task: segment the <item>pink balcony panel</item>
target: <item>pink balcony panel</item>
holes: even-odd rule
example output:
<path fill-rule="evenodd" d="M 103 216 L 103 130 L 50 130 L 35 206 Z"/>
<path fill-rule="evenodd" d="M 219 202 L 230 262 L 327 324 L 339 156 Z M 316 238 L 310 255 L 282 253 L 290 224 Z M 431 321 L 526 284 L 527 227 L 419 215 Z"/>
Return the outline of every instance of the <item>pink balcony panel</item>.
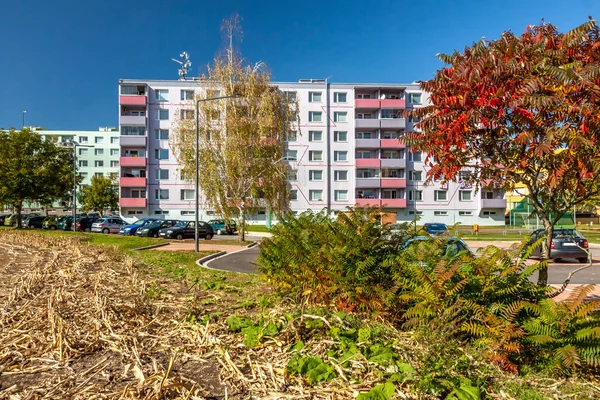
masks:
<path fill-rule="evenodd" d="M 362 199 L 357 198 L 356 201 L 356 206 L 363 206 L 361 207 L 368 206 L 381 206 L 381 199 L 366 199 L 362 198 Z"/>
<path fill-rule="evenodd" d="M 382 178 L 381 181 L 381 187 L 386 188 L 405 188 L 406 186 L 406 180 L 404 179 L 390 178 Z"/>
<path fill-rule="evenodd" d="M 383 207 L 392 208 L 406 208 L 407 203 L 407 199 L 381 199 L 381 202 Z"/>
<path fill-rule="evenodd" d="M 145 106 L 147 102 L 147 97 L 145 96 L 131 95 L 121 95 L 120 98 L 120 105 L 134 105 Z"/>
<path fill-rule="evenodd" d="M 125 167 L 145 167 L 146 165 L 146 157 L 136 157 L 129 156 L 125 157 L 120 157 L 120 166 Z"/>
<path fill-rule="evenodd" d="M 146 198 L 120 198 L 120 206 L 123 207 L 141 207 L 145 208 L 146 206 Z"/>
<path fill-rule="evenodd" d="M 146 187 L 146 178 L 144 177 L 121 177 L 120 180 L 120 186 L 123 187 Z"/>
<path fill-rule="evenodd" d="M 382 139 L 381 138 L 380 143 L 381 148 L 404 148 L 407 146 L 403 143 L 399 141 L 401 140 L 397 139 Z"/>
<path fill-rule="evenodd" d="M 360 108 L 367 108 L 376 109 L 380 108 L 380 100 L 376 99 L 355 99 L 355 107 Z"/>
<path fill-rule="evenodd" d="M 380 167 L 380 159 L 372 158 L 363 158 L 361 159 L 355 159 L 355 163 L 356 167 Z"/>
<path fill-rule="evenodd" d="M 401 109 L 405 108 L 405 100 L 403 99 L 383 99 L 385 100 L 381 100 L 381 108 L 388 108 Z"/>

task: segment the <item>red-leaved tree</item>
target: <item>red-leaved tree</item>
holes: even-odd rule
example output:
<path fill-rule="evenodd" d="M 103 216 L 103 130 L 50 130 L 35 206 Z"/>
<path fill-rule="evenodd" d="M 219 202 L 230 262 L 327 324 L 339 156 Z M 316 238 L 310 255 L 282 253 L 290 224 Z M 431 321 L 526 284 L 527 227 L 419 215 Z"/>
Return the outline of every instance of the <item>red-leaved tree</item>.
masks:
<path fill-rule="evenodd" d="M 600 198 L 600 42 L 598 24 L 591 20 L 566 33 L 560 33 L 555 26 L 545 23 L 538 26 L 529 26 L 520 37 L 506 31 L 497 41 L 482 40 L 460 52 L 438 56 L 448 66 L 437 71 L 433 79 L 420 85 L 430 93 L 431 105 L 411 112 L 413 116 L 422 119 L 417 125 L 419 131 L 408 133 L 404 141 L 413 148 L 427 153 L 430 168 L 428 180 L 442 176 L 447 180 L 454 180 L 461 169 L 471 170 L 470 182 L 479 188 L 498 187 L 510 192 L 518 182 L 525 185 L 537 215 L 543 223 L 546 235 L 542 254 L 548 260 L 554 224 L 576 205 Z M 546 266 L 539 272 L 539 284 L 546 284 L 548 271 Z"/>

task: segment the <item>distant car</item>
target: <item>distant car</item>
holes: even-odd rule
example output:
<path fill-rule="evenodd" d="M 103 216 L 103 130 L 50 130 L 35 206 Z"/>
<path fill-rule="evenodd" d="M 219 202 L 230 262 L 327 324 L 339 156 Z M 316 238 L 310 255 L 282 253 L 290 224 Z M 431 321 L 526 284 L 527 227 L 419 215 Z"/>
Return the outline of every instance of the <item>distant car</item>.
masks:
<path fill-rule="evenodd" d="M 75 226 L 75 230 L 77 231 L 84 232 L 91 232 L 92 224 L 98 220 L 100 218 L 90 217 L 82 217 L 77 219 Z"/>
<path fill-rule="evenodd" d="M 12 214 L 0 214 L 0 225 L 2 225 L 3 227 L 6 218 L 10 216 Z"/>
<path fill-rule="evenodd" d="M 121 227 L 127 223 L 119 217 L 106 217 L 98 220 L 92 224 L 91 232 L 110 234 L 108 233 L 118 233 Z"/>
<path fill-rule="evenodd" d="M 58 220 L 60 219 L 55 216 L 49 216 L 44 219 L 42 228 L 45 229 L 54 230 L 58 228 Z"/>
<path fill-rule="evenodd" d="M 5 218 L 4 226 L 12 226 L 16 225 L 17 218 L 17 214 L 12 214 Z"/>
<path fill-rule="evenodd" d="M 423 227 L 423 228 L 427 233 L 431 235 L 435 235 L 445 233 L 448 229 L 447 225 L 442 223 L 425 223 Z"/>
<path fill-rule="evenodd" d="M 442 257 L 452 257 L 456 255 L 461 252 L 465 252 L 470 256 L 474 257 L 474 255 L 469 248 L 465 242 L 461 239 L 457 237 L 441 238 L 434 238 L 423 236 L 416 236 L 409 239 L 405 243 L 401 248 L 401 250 L 404 250 L 410 246 L 414 245 L 418 243 L 429 242 L 436 242 L 441 241 L 442 245 L 444 246 L 442 252 Z"/>
<path fill-rule="evenodd" d="M 44 221 L 46 217 L 42 216 L 30 216 L 23 221 L 23 227 L 26 228 L 36 228 L 41 229 L 43 225 L 43 221 Z"/>
<path fill-rule="evenodd" d="M 230 234 L 230 235 L 235 233 L 237 229 L 235 221 L 229 222 L 231 223 L 226 223 L 226 221 L 222 219 L 214 219 L 207 222 L 213 228 L 214 232 L 218 235 L 226 234 Z"/>
<path fill-rule="evenodd" d="M 159 230 L 159 237 L 168 238 L 173 238 L 179 240 L 187 238 L 195 238 L 195 221 L 180 221 L 171 227 Z M 213 228 L 206 222 L 200 221 L 198 226 L 199 236 L 207 240 L 211 240 L 214 234 Z"/>
<path fill-rule="evenodd" d="M 154 218 L 144 218 L 136 221 L 132 224 L 125 225 L 119 230 L 119 234 L 128 235 L 135 235 L 136 231 L 140 228 L 150 224 L 156 221 L 158 219 Z"/>
<path fill-rule="evenodd" d="M 72 225 L 73 221 L 73 217 L 71 216 L 65 216 L 63 219 L 62 217 L 58 223 L 58 229 L 64 230 L 66 231 L 71 230 Z"/>
<path fill-rule="evenodd" d="M 92 218 L 99 218 L 101 217 L 99 213 L 92 212 L 87 214 L 87 217 Z M 81 217 L 86 217 L 84 216 L 83 216 Z"/>
<path fill-rule="evenodd" d="M 588 262 L 588 255 L 585 249 L 589 249 L 589 243 L 581 233 L 574 229 L 558 228 L 553 231 L 552 241 L 549 258 L 557 262 L 564 258 L 573 259 L 577 259 L 580 263 L 584 263 Z M 529 244 L 533 243 L 545 235 L 544 229 L 536 229 L 531 234 Z M 541 258 L 542 250 L 541 244 L 533 250 L 531 257 Z"/>
<path fill-rule="evenodd" d="M 137 236 L 151 237 L 155 237 L 155 238 L 159 237 L 159 231 L 162 229 L 171 227 L 181 221 L 177 220 L 157 220 L 152 223 L 139 228 L 137 230 L 135 234 Z"/>

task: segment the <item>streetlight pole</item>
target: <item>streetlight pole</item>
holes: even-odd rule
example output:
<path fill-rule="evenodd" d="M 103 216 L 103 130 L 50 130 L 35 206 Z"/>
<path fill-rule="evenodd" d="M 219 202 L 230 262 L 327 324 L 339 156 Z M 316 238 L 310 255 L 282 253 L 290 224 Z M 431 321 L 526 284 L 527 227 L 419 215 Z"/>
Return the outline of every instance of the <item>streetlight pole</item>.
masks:
<path fill-rule="evenodd" d="M 73 226 L 75 226 L 77 209 L 76 200 L 77 202 L 77 196 L 76 192 L 77 188 L 77 147 L 93 148 L 95 146 L 86 145 L 82 145 L 75 141 L 70 139 L 62 143 L 65 147 L 73 147 L 73 180 L 74 178 L 73 187 Z"/>
<path fill-rule="evenodd" d="M 231 98 L 237 98 L 241 96 L 235 94 L 233 95 L 213 97 L 204 99 L 197 99 L 195 102 L 195 133 L 196 137 L 195 139 L 196 143 L 195 148 L 195 252 L 199 252 L 199 159 L 198 155 L 199 151 L 199 103 L 201 102 L 217 100 Z"/>

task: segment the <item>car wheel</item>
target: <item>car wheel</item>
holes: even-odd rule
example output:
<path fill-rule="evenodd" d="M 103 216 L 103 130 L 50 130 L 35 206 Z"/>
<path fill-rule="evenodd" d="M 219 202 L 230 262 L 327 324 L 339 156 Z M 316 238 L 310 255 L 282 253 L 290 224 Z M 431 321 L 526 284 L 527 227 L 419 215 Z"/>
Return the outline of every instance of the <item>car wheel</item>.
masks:
<path fill-rule="evenodd" d="M 179 240 L 183 240 L 183 235 L 181 234 L 177 234 L 176 239 Z"/>
<path fill-rule="evenodd" d="M 216 235 L 222 235 L 223 234 L 221 229 L 217 229 L 216 233 L 218 234 Z"/>
<path fill-rule="evenodd" d="M 579 263 L 586 263 L 588 262 L 588 258 L 587 257 L 583 258 L 585 257 L 580 257 L 582 258 L 578 258 Z"/>
<path fill-rule="evenodd" d="M 91 233 L 91 229 L 89 228 L 85 228 L 85 230 L 84 231 L 89 233 L 90 231 Z"/>
<path fill-rule="evenodd" d="M 209 233 L 210 234 L 206 234 L 205 239 L 206 240 L 211 240 L 213 236 L 213 235 Z"/>
<path fill-rule="evenodd" d="M 110 229 L 106 228 L 105 228 L 101 231 L 105 234 L 109 234 L 110 233 Z"/>
<path fill-rule="evenodd" d="M 563 260 L 561 259 L 563 258 L 554 258 L 553 261 L 557 263 Z"/>
<path fill-rule="evenodd" d="M 152 236 L 152 237 L 157 238 L 159 237 L 158 233 L 154 233 Z"/>
<path fill-rule="evenodd" d="M 50 226 L 49 229 L 51 230 L 55 230 L 58 229 L 54 226 Z"/>

